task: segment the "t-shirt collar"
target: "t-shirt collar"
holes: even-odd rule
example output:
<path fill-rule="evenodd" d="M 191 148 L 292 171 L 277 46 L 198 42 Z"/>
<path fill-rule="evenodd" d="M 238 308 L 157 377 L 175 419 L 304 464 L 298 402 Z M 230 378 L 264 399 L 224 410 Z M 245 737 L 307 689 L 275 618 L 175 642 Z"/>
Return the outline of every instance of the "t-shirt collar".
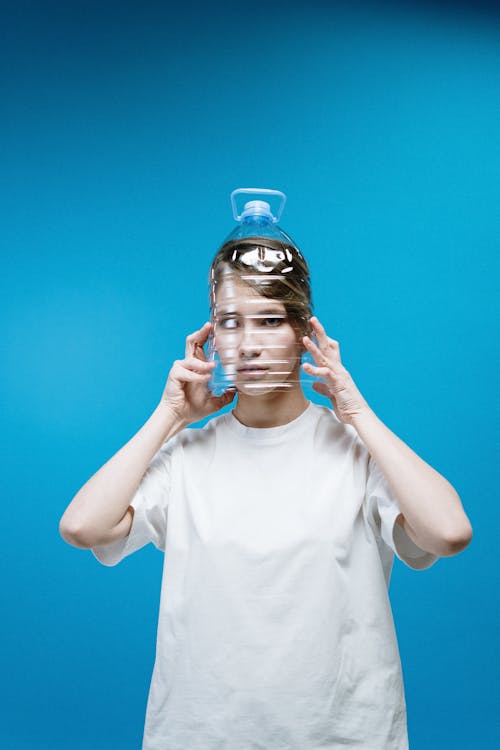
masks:
<path fill-rule="evenodd" d="M 307 406 L 303 412 L 297 417 L 285 424 L 272 427 L 251 427 L 243 424 L 234 416 L 234 409 L 226 413 L 227 423 L 233 432 L 246 439 L 256 442 L 271 439 L 280 438 L 284 435 L 295 431 L 302 428 L 305 423 L 308 422 L 313 412 L 313 402 L 309 401 Z"/>

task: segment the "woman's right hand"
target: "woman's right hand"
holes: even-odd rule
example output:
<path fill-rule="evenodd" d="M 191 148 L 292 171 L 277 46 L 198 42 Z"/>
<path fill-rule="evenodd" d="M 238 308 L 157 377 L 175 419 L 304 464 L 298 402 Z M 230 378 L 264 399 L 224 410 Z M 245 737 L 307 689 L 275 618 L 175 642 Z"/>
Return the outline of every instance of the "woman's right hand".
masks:
<path fill-rule="evenodd" d="M 161 402 L 174 416 L 187 426 L 221 409 L 233 400 L 236 389 L 228 389 L 220 396 L 214 396 L 208 387 L 208 383 L 215 363 L 207 361 L 203 347 L 207 340 L 212 327 L 212 323 L 206 322 L 202 328 L 186 337 L 185 360 L 175 360 L 169 374 L 165 388 L 163 392 Z"/>

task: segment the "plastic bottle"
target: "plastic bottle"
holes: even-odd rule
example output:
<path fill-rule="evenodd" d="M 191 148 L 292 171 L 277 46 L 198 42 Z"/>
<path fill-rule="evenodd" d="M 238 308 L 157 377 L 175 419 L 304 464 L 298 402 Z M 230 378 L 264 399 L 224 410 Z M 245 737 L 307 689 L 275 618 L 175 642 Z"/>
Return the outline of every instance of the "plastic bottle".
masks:
<path fill-rule="evenodd" d="M 294 307 L 294 322 L 300 321 L 299 327 L 293 327 L 282 297 L 288 291 L 310 285 L 307 264 L 294 241 L 278 225 L 286 200 L 285 194 L 276 190 L 252 188 L 241 188 L 231 192 L 231 202 L 236 225 L 223 241 L 216 256 L 224 249 L 224 257 L 231 265 L 225 264 L 223 274 L 211 267 L 209 282 L 209 297 L 213 327 L 208 343 L 207 360 L 216 362 L 208 386 L 215 395 L 220 395 L 231 386 L 246 393 L 290 389 L 299 383 L 310 388 L 317 378 L 304 371 L 300 365 L 304 362 L 316 363 L 301 341 L 296 345 L 294 336 L 307 334 L 317 344 L 308 322 L 311 313 L 304 304 Z M 237 372 L 243 363 L 266 368 L 260 372 Z M 253 199 L 246 202 L 239 214 L 238 197 L 244 194 L 251 195 Z M 278 203 L 273 214 L 270 201 L 261 200 L 263 196 Z M 292 298 L 301 300 L 301 296 L 293 292 Z M 271 313 L 264 313 L 264 309 L 271 309 Z M 269 298 L 269 306 L 263 298 Z"/>

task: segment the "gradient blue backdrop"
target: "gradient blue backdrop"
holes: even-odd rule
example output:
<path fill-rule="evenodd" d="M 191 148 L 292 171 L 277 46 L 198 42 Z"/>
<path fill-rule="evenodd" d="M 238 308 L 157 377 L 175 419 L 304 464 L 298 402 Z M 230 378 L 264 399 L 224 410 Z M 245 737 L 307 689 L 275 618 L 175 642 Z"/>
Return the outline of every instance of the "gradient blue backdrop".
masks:
<path fill-rule="evenodd" d="M 277 187 L 289 195 L 281 226 L 298 242 L 311 266 L 315 312 L 340 345 L 344 363 L 379 418 L 456 486 L 475 531 L 472 543 L 461 555 L 442 559 L 429 571 L 414 572 L 395 559 L 390 592 L 403 663 L 411 750 L 488 750 L 498 747 L 498 564 L 495 552 L 498 523 L 497 421 L 498 345 L 496 314 L 499 226 L 500 18 L 487 3 L 474 10 L 468 3 L 299 2 L 194 4 L 188 0 L 179 7 L 161 3 L 2 3 L 1 182 L 3 459 L 2 479 L 3 629 L 0 745 L 10 750 L 139 750 L 154 653 L 163 556 L 150 545 L 112 569 L 100 565 L 91 553 L 67 545 L 58 534 L 59 519 L 79 487 L 141 427 L 158 403 L 173 360 L 184 356 L 185 337 L 208 320 L 207 269 L 219 243 L 233 227 L 228 194 L 236 187 Z"/>

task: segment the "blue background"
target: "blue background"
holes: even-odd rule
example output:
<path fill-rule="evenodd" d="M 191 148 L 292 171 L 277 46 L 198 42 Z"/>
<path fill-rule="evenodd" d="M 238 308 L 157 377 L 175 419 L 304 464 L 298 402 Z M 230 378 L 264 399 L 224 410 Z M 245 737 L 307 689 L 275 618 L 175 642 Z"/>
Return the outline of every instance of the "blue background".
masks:
<path fill-rule="evenodd" d="M 3 557 L 2 746 L 14 750 L 139 749 L 154 655 L 163 556 L 151 544 L 112 569 L 59 538 L 58 520 L 79 488 L 141 427 L 158 403 L 173 360 L 184 357 L 185 337 L 208 320 L 207 271 L 219 243 L 233 227 L 229 195 L 235 187 L 272 187 L 289 196 L 281 224 L 299 244 L 311 267 L 315 314 L 341 346 L 342 360 L 372 408 L 388 426 L 457 488 L 475 533 L 467 550 L 417 573 L 395 559 L 390 591 L 403 665 L 411 750 L 490 748 L 498 747 L 498 563 L 495 548 L 498 520 L 497 424 L 498 344 L 496 313 L 499 227 L 500 17 L 489 4 L 287 1 L 195 5 L 189 0 L 171 7 L 166 3 L 2 3 L 1 162 L 3 485 L 1 512 Z"/>

